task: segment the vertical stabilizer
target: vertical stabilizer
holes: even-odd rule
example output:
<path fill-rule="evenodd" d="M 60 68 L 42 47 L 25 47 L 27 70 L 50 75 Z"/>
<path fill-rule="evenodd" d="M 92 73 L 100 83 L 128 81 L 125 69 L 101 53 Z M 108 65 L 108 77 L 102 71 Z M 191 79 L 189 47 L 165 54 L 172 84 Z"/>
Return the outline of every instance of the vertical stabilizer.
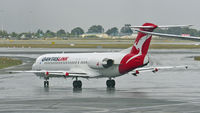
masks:
<path fill-rule="evenodd" d="M 130 51 L 130 53 L 126 54 L 122 59 L 120 63 L 121 65 L 119 66 L 119 70 L 120 74 L 124 74 L 134 69 L 148 64 L 148 57 L 146 55 L 148 51 L 150 43 L 152 36 L 152 35 L 147 34 L 140 32 L 139 31 L 136 39 Z M 140 31 L 145 31 L 152 32 L 156 27 L 157 29 L 157 25 L 155 25 L 151 23 L 146 23 L 141 26 L 134 27 L 136 28 L 140 28 Z"/>
<path fill-rule="evenodd" d="M 134 55 L 139 54 L 146 55 L 148 51 L 152 36 L 152 35 L 145 34 L 140 32 L 138 32 L 138 34 L 133 46 L 131 50 L 130 54 L 136 54 Z M 139 27 L 141 31 L 145 31 L 152 32 L 156 27 L 157 29 L 157 25 L 155 25 L 151 23 L 147 23 L 143 24 L 143 25 Z"/>

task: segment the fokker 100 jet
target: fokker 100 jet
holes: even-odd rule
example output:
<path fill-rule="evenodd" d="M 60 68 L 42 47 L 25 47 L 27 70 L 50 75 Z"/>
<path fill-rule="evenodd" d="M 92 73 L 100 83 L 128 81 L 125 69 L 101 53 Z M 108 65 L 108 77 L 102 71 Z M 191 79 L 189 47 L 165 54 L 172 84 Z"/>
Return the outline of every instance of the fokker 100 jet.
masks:
<path fill-rule="evenodd" d="M 57 77 L 61 77 L 65 78 L 72 77 L 76 79 L 73 82 L 73 88 L 82 88 L 82 82 L 77 78 L 108 78 L 106 84 L 108 88 L 115 88 L 115 81 L 113 78 L 121 76 L 125 74 L 130 73 L 136 76 L 143 71 L 156 72 L 160 69 L 183 68 L 187 68 L 187 66 L 180 66 L 158 67 L 154 67 L 140 68 L 146 66 L 149 62 L 148 56 L 147 54 L 152 37 L 153 30 L 158 27 L 157 25 L 150 23 L 146 23 L 141 26 L 135 26 L 134 28 L 138 29 L 138 34 L 134 43 L 133 42 L 133 46 L 128 49 L 119 52 L 105 53 L 76 53 L 68 54 L 64 53 L 56 54 L 46 54 L 38 57 L 32 67 L 32 70 L 28 71 L 11 71 L 11 72 L 16 72 L 33 73 L 40 77 L 44 78 L 44 87 L 49 87 L 49 78 Z M 178 27 L 176 26 L 159 26 L 160 27 Z"/>

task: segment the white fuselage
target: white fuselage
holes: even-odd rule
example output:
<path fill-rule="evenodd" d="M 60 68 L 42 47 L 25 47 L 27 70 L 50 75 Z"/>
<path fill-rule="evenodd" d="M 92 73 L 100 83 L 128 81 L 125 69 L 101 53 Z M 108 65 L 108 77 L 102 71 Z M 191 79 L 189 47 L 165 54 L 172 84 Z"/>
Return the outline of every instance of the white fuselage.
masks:
<path fill-rule="evenodd" d="M 121 75 L 119 71 L 119 65 L 122 59 L 126 54 L 124 53 L 79 53 L 67 54 L 64 53 L 60 54 L 49 54 L 43 55 L 37 58 L 36 62 L 33 65 L 33 70 L 46 70 L 51 71 L 49 70 L 56 71 L 62 70 L 73 72 L 87 72 L 90 76 L 97 77 L 114 77 L 119 76 Z M 111 59 L 115 62 L 114 63 L 111 67 L 106 68 L 102 67 L 102 60 L 104 59 Z"/>

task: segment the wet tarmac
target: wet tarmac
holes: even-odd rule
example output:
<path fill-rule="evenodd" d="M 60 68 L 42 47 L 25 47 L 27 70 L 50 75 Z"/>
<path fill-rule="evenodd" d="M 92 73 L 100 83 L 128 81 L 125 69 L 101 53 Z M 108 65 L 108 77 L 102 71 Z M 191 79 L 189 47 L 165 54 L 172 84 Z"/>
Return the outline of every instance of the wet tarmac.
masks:
<path fill-rule="evenodd" d="M 31 69 L 31 64 L 34 62 L 35 58 L 41 54 L 41 52 L 30 54 L 10 54 L 12 53 L 1 54 L 1 56 L 9 56 L 18 58 L 23 60 L 24 62 L 23 66 L 11 67 L 0 71 L 1 74 L 0 79 L 0 112 L 5 113 L 55 113 L 105 113 L 109 112 L 118 113 L 127 113 L 131 112 L 138 113 L 200 113 L 200 77 L 199 72 L 200 66 L 200 62 L 193 60 L 193 56 L 200 56 L 200 50 L 150 50 L 150 57 L 151 61 L 150 65 L 157 66 L 184 65 L 189 65 L 189 70 L 173 70 L 161 71 L 157 73 L 143 73 L 137 77 L 127 74 L 123 76 L 116 78 L 116 89 L 107 89 L 105 83 L 107 79 L 81 79 L 83 83 L 83 87 L 82 90 L 73 90 L 72 85 L 73 80 L 71 78 L 65 79 L 58 78 L 50 79 L 50 88 L 43 88 L 43 79 L 38 78 L 33 74 L 23 74 L 25 73 L 9 74 L 5 73 L 6 70 L 14 70 L 19 69 L 26 70 Z M 52 50 L 56 52 L 56 49 Z M 22 49 L 25 53 L 26 51 Z"/>

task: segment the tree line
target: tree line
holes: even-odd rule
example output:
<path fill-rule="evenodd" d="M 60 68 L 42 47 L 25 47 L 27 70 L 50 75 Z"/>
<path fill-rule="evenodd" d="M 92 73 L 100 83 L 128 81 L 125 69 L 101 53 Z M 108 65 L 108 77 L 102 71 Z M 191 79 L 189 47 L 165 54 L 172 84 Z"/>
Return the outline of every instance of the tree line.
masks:
<path fill-rule="evenodd" d="M 54 32 L 50 30 L 42 31 L 44 30 L 39 29 L 35 32 L 26 32 L 20 33 L 12 32 L 10 33 L 4 30 L 2 32 L 0 29 L 0 38 L 8 38 L 23 39 L 40 38 L 48 38 L 59 37 L 63 38 L 74 37 L 80 37 L 80 35 L 85 34 L 99 34 L 104 33 L 109 35 L 110 36 L 128 35 L 131 35 L 133 32 L 130 27 L 126 26 L 123 26 L 120 30 L 116 27 L 112 27 L 106 31 L 105 32 L 103 26 L 99 25 L 92 25 L 88 30 L 86 33 L 83 29 L 84 28 L 78 27 L 74 28 L 70 31 L 72 32 L 67 32 L 63 29 L 57 30 L 59 31 Z"/>
<path fill-rule="evenodd" d="M 104 33 L 110 36 L 118 36 L 131 35 L 133 32 L 131 28 L 129 26 L 131 25 L 127 25 L 127 24 L 120 29 L 120 31 L 117 27 L 113 27 L 109 29 L 106 31 L 104 31 L 104 28 L 100 25 L 93 25 L 85 32 L 81 27 L 77 27 L 72 29 L 71 32 L 67 32 L 63 29 L 57 30 L 59 31 L 54 32 L 50 30 L 42 31 L 44 30 L 39 29 L 35 32 L 27 32 L 19 33 L 13 32 L 9 33 L 6 31 L 5 30 L 3 31 L 0 30 L 0 38 L 8 38 L 23 39 L 40 38 L 48 38 L 59 37 L 63 38 L 76 37 L 76 38 L 83 34 L 99 34 Z M 189 34 L 192 36 L 200 36 L 200 31 L 195 29 L 187 28 L 174 27 L 174 28 L 163 29 L 159 29 L 159 28 L 154 31 L 160 33 L 173 34 L 179 35 L 184 34 Z"/>

